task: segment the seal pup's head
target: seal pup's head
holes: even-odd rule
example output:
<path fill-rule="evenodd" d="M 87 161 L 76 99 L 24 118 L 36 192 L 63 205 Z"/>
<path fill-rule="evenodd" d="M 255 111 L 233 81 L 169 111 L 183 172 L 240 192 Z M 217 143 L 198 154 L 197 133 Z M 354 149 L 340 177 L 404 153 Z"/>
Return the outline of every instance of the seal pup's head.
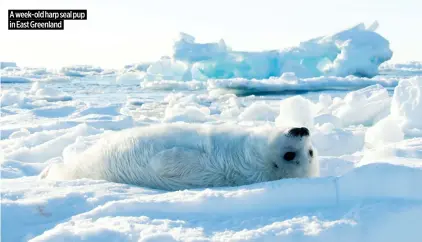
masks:
<path fill-rule="evenodd" d="M 277 180 L 285 178 L 295 178 L 314 177 L 319 175 L 319 164 L 317 158 L 317 153 L 311 143 L 310 136 L 310 131 L 304 127 L 292 127 L 294 128 L 282 129 L 276 129 L 272 128 L 264 131 L 267 141 L 265 144 L 258 148 L 262 154 L 262 158 L 259 162 L 258 168 L 264 176 L 263 180 Z"/>
<path fill-rule="evenodd" d="M 295 127 L 274 133 L 274 135 L 270 135 L 268 144 L 271 151 L 267 157 L 266 164 L 272 167 L 276 179 L 287 178 L 297 178 L 319 176 L 319 165 L 316 158 L 317 154 L 316 151 L 312 145 L 310 137 L 310 131 L 304 127 Z"/>

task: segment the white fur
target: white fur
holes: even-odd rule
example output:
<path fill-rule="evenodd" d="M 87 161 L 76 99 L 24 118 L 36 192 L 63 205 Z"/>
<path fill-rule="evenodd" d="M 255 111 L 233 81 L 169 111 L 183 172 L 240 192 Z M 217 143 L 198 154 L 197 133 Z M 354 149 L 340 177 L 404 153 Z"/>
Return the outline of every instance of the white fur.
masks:
<path fill-rule="evenodd" d="M 290 137 L 285 130 L 280 130 L 274 127 L 265 127 L 245 129 L 235 126 L 217 125 L 179 124 L 165 124 L 135 128 L 117 132 L 105 138 L 82 153 L 73 161 L 58 165 L 53 165 L 42 172 L 41 177 L 52 179 L 73 179 L 82 178 L 101 179 L 116 182 L 169 190 L 177 190 L 190 188 L 241 185 L 287 178 L 317 176 L 319 172 L 319 166 L 317 160 L 308 154 L 312 148 L 309 137 Z M 294 161 L 286 162 L 282 156 L 288 151 L 293 151 L 297 154 Z"/>

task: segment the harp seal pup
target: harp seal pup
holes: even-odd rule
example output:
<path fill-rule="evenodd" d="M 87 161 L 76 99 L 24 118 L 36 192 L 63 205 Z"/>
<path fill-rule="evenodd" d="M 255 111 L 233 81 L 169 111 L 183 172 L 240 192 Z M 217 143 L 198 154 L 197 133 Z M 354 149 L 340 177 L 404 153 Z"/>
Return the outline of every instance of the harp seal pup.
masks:
<path fill-rule="evenodd" d="M 61 164 L 54 164 L 46 168 L 41 174 L 41 178 L 57 180 L 65 180 L 85 178 L 137 185 L 156 189 L 171 190 L 212 187 L 236 186 L 288 178 L 298 178 L 319 176 L 319 166 L 316 156 L 316 152 L 311 144 L 309 130 L 303 127 L 284 129 L 269 126 L 249 128 L 228 125 L 178 124 L 164 124 L 139 127 L 112 133 L 79 154 Z"/>

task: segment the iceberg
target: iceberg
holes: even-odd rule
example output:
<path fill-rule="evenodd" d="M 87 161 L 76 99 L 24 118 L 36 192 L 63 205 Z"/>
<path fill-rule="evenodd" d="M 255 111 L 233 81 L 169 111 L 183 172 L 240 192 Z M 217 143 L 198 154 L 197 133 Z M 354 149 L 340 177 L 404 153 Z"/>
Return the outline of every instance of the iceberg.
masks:
<path fill-rule="evenodd" d="M 196 80 L 242 78 L 249 79 L 267 79 L 271 77 L 278 77 L 287 72 L 293 72 L 297 77 L 304 78 L 323 76 L 339 76 L 343 77 L 351 75 L 362 77 L 372 77 L 378 74 L 378 67 L 393 56 L 389 46 L 389 41 L 374 31 L 379 26 L 376 22 L 367 28 L 364 24 L 359 24 L 354 27 L 332 35 L 315 38 L 301 43 L 298 46 L 281 50 L 274 50 L 258 52 L 235 51 L 226 45 L 224 39 L 214 43 L 195 43 L 195 37 L 182 32 L 173 45 L 173 53 L 172 58 L 165 57 L 157 62 L 151 64 L 149 68 L 152 74 L 148 79 L 157 80 Z"/>

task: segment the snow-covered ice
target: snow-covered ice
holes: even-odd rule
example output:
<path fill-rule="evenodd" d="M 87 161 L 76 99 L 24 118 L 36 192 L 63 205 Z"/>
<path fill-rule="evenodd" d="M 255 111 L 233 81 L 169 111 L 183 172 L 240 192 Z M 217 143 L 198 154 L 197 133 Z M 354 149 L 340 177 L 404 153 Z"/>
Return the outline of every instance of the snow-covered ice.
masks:
<path fill-rule="evenodd" d="M 116 77 L 116 83 L 121 84 L 140 84 L 143 79 L 143 78 L 145 75 L 145 73 L 139 72 L 125 72 L 127 73 L 122 73 L 122 74 Z"/>
<path fill-rule="evenodd" d="M 365 142 L 373 146 L 381 146 L 389 143 L 393 143 L 401 141 L 404 139 L 404 133 L 401 128 L 398 124 L 397 121 L 390 117 L 388 117 L 381 120 L 375 124 L 366 131 L 365 138 Z M 388 132 L 385 131 L 388 130 Z"/>
<path fill-rule="evenodd" d="M 409 130 L 414 129 L 421 130 L 422 128 L 422 77 L 415 77 L 410 79 L 401 81 L 395 89 L 393 97 L 393 102 L 391 106 L 391 115 L 400 121 L 404 129 Z"/>
<path fill-rule="evenodd" d="M 307 99 L 301 96 L 295 96 L 282 100 L 280 103 L 280 107 L 279 114 L 275 121 L 279 126 L 284 127 L 306 127 L 309 129 L 313 129 L 313 121 L 315 114 L 315 108 L 313 103 Z M 298 110 L 302 110 L 299 113 Z"/>
<path fill-rule="evenodd" d="M 421 220 L 422 216 L 422 87 L 421 62 L 382 63 L 392 57 L 388 41 L 375 32 L 377 24 L 368 27 L 361 25 L 329 36 L 312 39 L 290 49 L 259 52 L 234 51 L 222 40 L 215 43 L 196 43 L 194 37 L 183 33 L 174 44 L 174 53 L 155 62 L 131 64 L 119 70 L 106 70 L 100 67 L 80 65 L 56 69 L 23 67 L 16 63 L 1 63 L 0 157 L 1 169 L 1 241 L 236 241 L 366 241 L 375 242 L 404 241 L 417 242 L 422 238 Z M 320 178 L 287 179 L 238 187 L 205 188 L 170 192 L 103 181 L 86 179 L 59 181 L 39 179 L 40 174 L 47 166 L 67 162 L 107 136 L 132 127 L 174 123 L 232 124 L 240 127 L 271 126 L 306 126 L 311 130 L 312 142 L 317 151 L 320 167 Z"/>
<path fill-rule="evenodd" d="M 36 82 L 32 85 L 19 84 L 4 85 L 2 91 L 1 142 L 4 159 L 2 163 L 2 241 L 81 241 L 92 241 L 207 240 L 221 241 L 234 240 L 268 240 L 338 241 L 340 237 L 348 241 L 394 241 L 398 238 L 416 242 L 421 235 L 417 220 L 422 216 L 422 192 L 418 184 L 422 181 L 422 139 L 403 137 L 404 127 L 388 121 L 392 94 L 383 87 L 378 85 L 351 92 L 311 93 L 301 96 L 257 96 L 237 97 L 231 94 L 213 96 L 204 89 L 195 94 L 181 87 L 180 92 L 157 92 L 148 95 L 136 93 L 131 86 L 104 84 L 101 93 L 93 90 L 82 93 L 78 85 Z M 57 181 L 39 180 L 38 175 L 48 165 L 61 162 L 86 149 L 107 133 L 135 126 L 164 122 L 236 123 L 247 126 L 262 124 L 276 125 L 276 121 L 282 123 L 289 119 L 311 127 L 313 141 L 319 153 L 321 178 L 305 179 L 289 179 L 241 187 L 202 189 L 168 192 L 133 186 L 93 180 Z M 352 124 L 338 110 L 346 109 L 362 117 Z M 380 109 L 387 109 L 387 116 L 379 120 L 373 119 Z M 413 95 L 403 103 L 417 103 L 419 96 Z M 396 90 L 408 90 L 405 78 Z M 51 100 L 47 98 L 65 96 L 69 99 L 58 98 Z M 409 115 L 403 111 L 400 117 Z M 386 107 L 380 105 L 385 99 Z M 409 116 L 413 120 L 419 117 Z"/>

